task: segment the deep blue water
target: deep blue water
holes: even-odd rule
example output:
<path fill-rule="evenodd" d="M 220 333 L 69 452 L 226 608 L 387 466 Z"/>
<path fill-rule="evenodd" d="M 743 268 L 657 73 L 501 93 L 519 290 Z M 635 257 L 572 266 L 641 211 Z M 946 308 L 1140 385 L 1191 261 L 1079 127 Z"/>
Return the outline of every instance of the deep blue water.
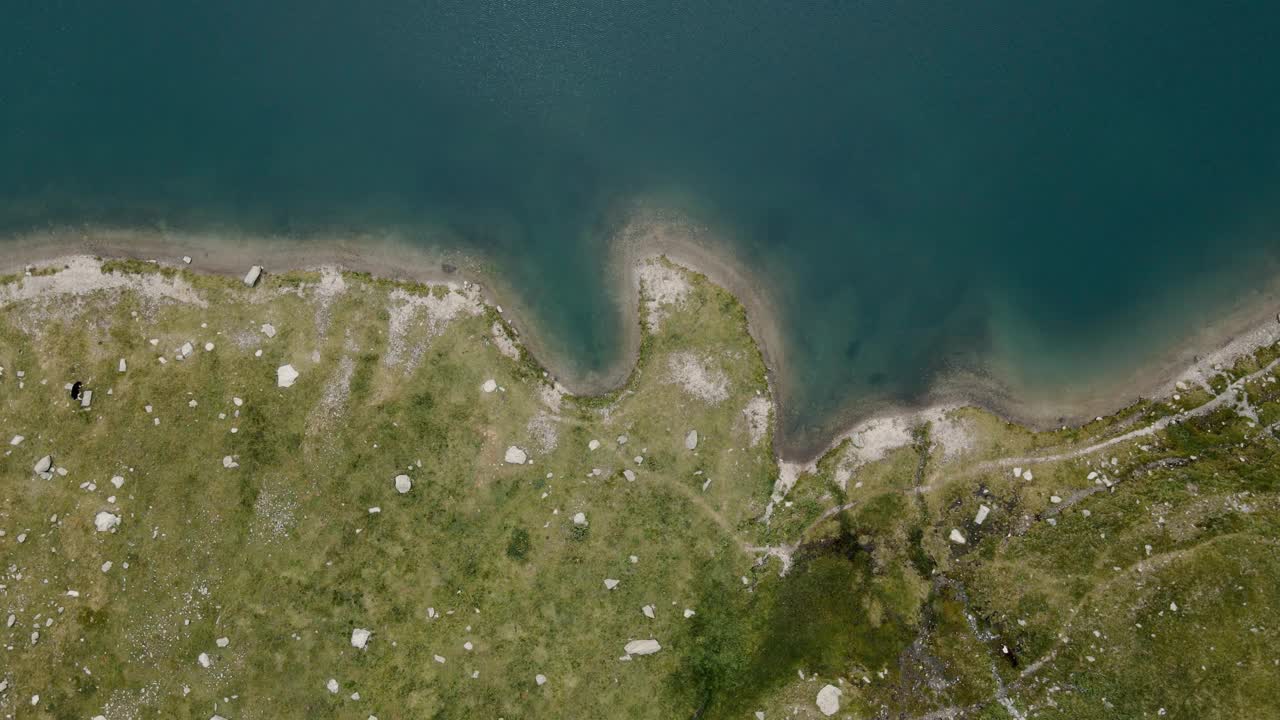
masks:
<path fill-rule="evenodd" d="M 8 232 L 76 221 L 304 234 L 333 229 L 448 228 L 451 241 L 494 258 L 551 335 L 587 370 L 616 360 L 620 317 L 598 273 L 620 213 L 638 199 L 668 203 L 727 237 L 745 263 L 773 283 L 788 337 L 789 372 L 803 383 L 784 419 L 791 431 L 811 428 L 848 403 L 910 402 L 947 368 L 996 362 L 1012 386 L 1069 387 L 1138 366 L 1191 332 L 1215 310 L 1272 277 L 1280 246 L 1280 4 L 1265 2 L 1050 1 L 888 2 L 327 2 L 8 2 L 0 14 L 0 229 Z"/>

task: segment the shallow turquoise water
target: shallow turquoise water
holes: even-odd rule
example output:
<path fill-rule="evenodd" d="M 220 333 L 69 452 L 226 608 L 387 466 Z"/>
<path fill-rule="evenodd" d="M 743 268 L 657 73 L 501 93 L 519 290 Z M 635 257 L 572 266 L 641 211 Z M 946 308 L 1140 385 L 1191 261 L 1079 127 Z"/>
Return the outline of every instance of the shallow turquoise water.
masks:
<path fill-rule="evenodd" d="M 8 231 L 79 221 L 306 234 L 317 230 L 445 227 L 460 245 L 494 257 L 561 347 L 587 370 L 616 360 L 620 322 L 598 272 L 619 216 L 636 199 L 661 198 L 727 237 L 742 260 L 774 286 L 788 337 L 788 369 L 800 390 L 784 419 L 791 431 L 813 430 L 839 407 L 916 400 L 941 372 L 995 361 L 1012 385 L 1069 388 L 1142 365 L 1224 305 L 1272 276 L 1280 244 L 1280 6 L 1271 3 L 1063 2 L 871 3 L 833 2 L 585 3 L 385 2 L 359 8 L 331 2 L 187 3 L 30 3 L 6 10 L 0 26 L 0 229 Z"/>

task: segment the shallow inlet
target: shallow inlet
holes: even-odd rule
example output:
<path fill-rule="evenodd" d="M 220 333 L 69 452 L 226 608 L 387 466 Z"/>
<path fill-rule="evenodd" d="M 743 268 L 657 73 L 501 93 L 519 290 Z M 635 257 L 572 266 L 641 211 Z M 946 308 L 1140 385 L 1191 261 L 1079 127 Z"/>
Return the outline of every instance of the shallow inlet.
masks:
<path fill-rule="evenodd" d="M 1264 31 L 1277 21 L 1275 7 L 1221 10 L 1207 36 L 1201 11 L 1151 1 L 1117 7 L 999 2 L 965 10 L 846 4 L 824 7 L 588 7 L 572 13 L 480 5 L 424 10 L 412 3 L 301 17 L 284 3 L 263 3 L 241 16 L 219 7 L 63 12 L 46 5 L 20 9 L 0 28 L 5 96 L 17 98 L 0 118 L 0 226 L 11 235 L 83 223 L 240 236 L 397 235 L 405 241 L 479 258 L 488 276 L 502 283 L 568 375 L 605 377 L 627 363 L 610 243 L 637 207 L 661 209 L 698 228 L 747 272 L 776 314 L 783 435 L 799 451 L 851 419 L 955 395 L 983 399 L 1009 414 L 1035 403 L 1038 421 L 1080 415 L 1049 406 L 1094 408 L 1079 397 L 1131 400 L 1130 380 L 1200 337 L 1203 326 L 1270 289 L 1280 228 L 1280 168 L 1264 150 L 1280 142 L 1280 53 Z"/>

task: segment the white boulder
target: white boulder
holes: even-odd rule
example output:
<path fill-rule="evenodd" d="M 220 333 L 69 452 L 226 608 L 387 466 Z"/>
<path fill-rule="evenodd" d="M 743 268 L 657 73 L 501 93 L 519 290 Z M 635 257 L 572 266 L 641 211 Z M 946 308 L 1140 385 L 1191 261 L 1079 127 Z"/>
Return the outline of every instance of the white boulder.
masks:
<path fill-rule="evenodd" d="M 120 524 L 120 517 L 107 511 L 100 511 L 95 517 L 94 523 L 98 532 L 106 532 L 111 530 Z"/>
<path fill-rule="evenodd" d="M 603 580 L 604 586 L 607 590 L 611 590 L 618 586 L 620 581 L 616 579 L 611 578 L 607 578 Z"/>
<path fill-rule="evenodd" d="M 644 639 L 642 640 L 635 640 L 627 643 L 624 647 L 624 651 L 630 655 L 647 655 L 655 653 L 662 649 L 658 641 L 651 639 Z"/>
<path fill-rule="evenodd" d="M 544 685 L 547 681 L 546 675 L 541 674 L 537 674 L 535 677 L 535 681 L 538 686 Z"/>
<path fill-rule="evenodd" d="M 962 533 L 957 529 L 953 528 L 950 532 L 949 537 L 950 541 L 956 544 L 960 544 L 962 545 L 966 543 L 966 539 Z"/>
<path fill-rule="evenodd" d="M 371 635 L 371 631 L 361 628 L 357 628 L 352 631 L 350 640 L 352 647 L 360 649 L 365 649 L 368 641 Z"/>
<path fill-rule="evenodd" d="M 39 459 L 35 464 L 33 468 L 35 473 L 40 474 L 49 472 L 52 465 L 52 461 L 51 456 L 46 455 Z"/>
<path fill-rule="evenodd" d="M 690 430 L 685 439 L 685 447 L 689 450 L 693 451 L 697 447 L 699 439 L 698 432 L 695 430 Z"/>
<path fill-rule="evenodd" d="M 573 516 L 573 521 L 574 525 L 579 526 L 585 527 L 589 524 L 587 519 L 585 513 L 579 512 Z"/>
<path fill-rule="evenodd" d="M 481 387 L 482 391 L 486 393 L 490 393 L 494 392 L 497 388 L 497 384 L 495 380 L 491 379 L 486 379 Z"/>
<path fill-rule="evenodd" d="M 279 387 L 286 388 L 292 386 L 300 374 L 295 370 L 291 364 L 286 364 L 278 368 L 277 373 L 277 383 Z"/>
<path fill-rule="evenodd" d="M 256 285 L 262 273 L 262 266 L 253 265 L 248 271 L 243 281 L 246 286 L 252 287 Z"/>
<path fill-rule="evenodd" d="M 509 446 L 506 451 L 504 457 L 505 462 L 512 464 L 524 464 L 527 460 L 527 454 L 521 449 L 515 446 Z"/>
<path fill-rule="evenodd" d="M 838 712 L 840 705 L 841 690 L 833 685 L 827 684 L 818 692 L 816 699 L 816 703 L 819 710 L 824 716 L 830 716 Z"/>
<path fill-rule="evenodd" d="M 975 525 L 982 525 L 992 509 L 984 504 L 981 504 L 975 516 L 974 521 Z"/>
<path fill-rule="evenodd" d="M 394 484 L 396 491 L 401 494 L 408 493 L 412 487 L 412 482 L 409 476 L 404 474 L 400 474 L 395 477 Z"/>

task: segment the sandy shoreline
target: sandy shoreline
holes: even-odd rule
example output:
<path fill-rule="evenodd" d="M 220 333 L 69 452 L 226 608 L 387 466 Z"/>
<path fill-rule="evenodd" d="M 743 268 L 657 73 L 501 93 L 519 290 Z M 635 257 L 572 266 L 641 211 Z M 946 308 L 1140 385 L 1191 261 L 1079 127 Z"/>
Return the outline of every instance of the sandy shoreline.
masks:
<path fill-rule="evenodd" d="M 705 228 L 654 210 L 634 214 L 617 236 L 607 271 L 614 278 L 612 299 L 623 314 L 623 350 L 614 366 L 598 372 L 575 374 L 564 350 L 555 349 L 514 290 L 506 285 L 487 259 L 478 255 L 423 249 L 394 233 L 294 238 L 279 236 L 258 237 L 145 230 L 66 228 L 4 238 L 0 273 L 20 272 L 23 268 L 74 255 L 149 260 L 194 271 L 240 277 L 253 264 L 274 272 L 331 266 L 397 280 L 424 282 L 467 279 L 480 285 L 488 301 L 501 307 L 523 342 L 560 382 L 575 394 L 597 394 L 621 388 L 636 367 L 640 337 L 637 266 L 644 259 L 658 254 L 704 275 L 739 299 L 746 309 L 750 332 L 762 352 L 777 407 L 790 406 L 796 394 L 785 368 L 781 320 L 770 296 L 771 291 L 734 260 L 730 251 Z M 1078 424 L 1118 411 L 1142 397 L 1160 397 L 1172 393 L 1175 381 L 1206 376 L 1216 363 L 1228 368 L 1236 357 L 1280 340 L 1276 311 L 1280 288 L 1268 288 L 1250 293 L 1225 314 L 1154 361 L 1104 385 L 1062 392 L 1051 400 L 1015 397 L 1015 391 L 988 373 L 959 372 L 938 378 L 919 402 L 912 405 L 851 401 L 798 434 L 779 422 L 774 445 L 780 459 L 806 465 L 845 438 L 882 419 L 916 416 L 965 405 L 979 406 L 1015 423 L 1037 429 Z M 183 264 L 183 255 L 192 257 L 191 265 Z"/>

